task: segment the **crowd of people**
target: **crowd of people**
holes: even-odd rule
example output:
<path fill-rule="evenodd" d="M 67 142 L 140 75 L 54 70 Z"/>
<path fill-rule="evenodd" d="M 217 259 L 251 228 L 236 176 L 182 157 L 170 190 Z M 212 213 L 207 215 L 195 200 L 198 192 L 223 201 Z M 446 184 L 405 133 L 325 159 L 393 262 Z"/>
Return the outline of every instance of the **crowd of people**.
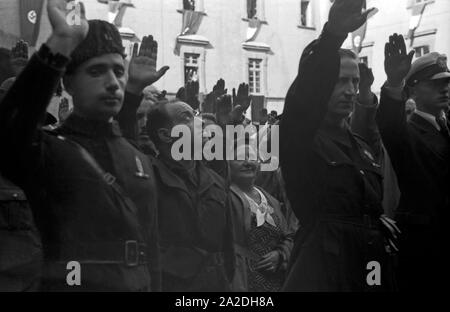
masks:
<path fill-rule="evenodd" d="M 0 291 L 161 291 L 196 292 L 363 291 L 405 291 L 423 289 L 441 289 L 446 281 L 445 222 L 450 206 L 450 152 L 449 111 L 450 73 L 445 55 L 434 52 L 414 60 L 414 52 L 408 53 L 403 36 L 394 34 L 388 38 L 385 51 L 386 80 L 379 99 L 372 88 L 374 81 L 372 70 L 358 60 L 357 53 L 340 48 L 348 35 L 364 24 L 371 9 L 363 11 L 363 0 L 336 0 L 331 7 L 328 20 L 319 38 L 306 47 L 301 56 L 297 77 L 287 92 L 283 115 L 263 110 L 257 127 L 266 135 L 251 134 L 243 139 L 221 137 L 224 151 L 233 146 L 233 159 L 177 159 L 172 152 L 176 141 L 172 130 L 178 126 L 185 126 L 192 133 L 190 155 L 195 153 L 195 133 L 203 133 L 201 147 L 217 137 L 207 129 L 254 125 L 245 115 L 252 102 L 248 84 L 242 83 L 229 94 L 221 78 L 202 102 L 199 96 L 199 84 L 194 77 L 172 97 L 153 86 L 170 69 L 166 65 L 157 70 L 158 43 L 150 35 L 134 46 L 133 54 L 128 62 L 118 30 L 109 22 L 86 19 L 83 4 L 79 25 L 68 25 L 66 0 L 49 0 L 46 7 L 53 33 L 37 52 L 29 58 L 27 44 L 20 40 L 12 50 L 0 49 L 0 259 Z M 262 155 L 251 140 L 261 140 L 270 146 L 274 137 L 269 134 L 279 127 L 280 167 L 273 171 L 261 171 L 261 166 L 275 156 Z M 69 264 L 75 261 L 81 266 L 79 283 L 68 283 Z M 58 117 L 46 112 L 50 102 L 60 100 Z M 61 97 L 62 91 L 70 95 L 70 100 Z"/>

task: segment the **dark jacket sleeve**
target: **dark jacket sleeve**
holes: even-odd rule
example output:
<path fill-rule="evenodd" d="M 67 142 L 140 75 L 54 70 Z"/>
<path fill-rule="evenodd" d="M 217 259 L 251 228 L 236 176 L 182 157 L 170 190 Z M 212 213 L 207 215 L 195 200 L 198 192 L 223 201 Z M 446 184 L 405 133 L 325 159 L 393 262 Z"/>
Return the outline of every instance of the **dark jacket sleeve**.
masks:
<path fill-rule="evenodd" d="M 140 105 L 142 100 L 142 96 L 135 95 L 129 92 L 125 92 L 125 96 L 123 105 L 121 110 L 115 119 L 117 120 L 120 126 L 123 136 L 130 141 L 136 145 L 138 138 L 139 131 L 138 127 L 137 116 L 137 111 Z"/>
<path fill-rule="evenodd" d="M 148 242 L 149 242 L 151 255 L 150 260 L 151 287 L 152 292 L 162 292 L 162 274 L 161 251 L 160 246 L 159 227 L 158 202 L 158 198 L 155 198 L 153 201 L 154 213 L 152 223 L 150 226 L 150 230 Z M 159 195 L 157 186 L 155 186 L 157 190 L 153 193 L 158 197 Z M 149 157 L 151 163 L 155 160 L 151 157 Z M 154 181 L 156 181 L 156 175 L 153 176 Z"/>
<path fill-rule="evenodd" d="M 15 82 L 0 104 L 0 140 L 2 143 L 2 151 L 0 154 L 0 170 L 5 176 L 18 185 L 22 187 L 27 178 L 32 172 L 40 164 L 42 152 L 41 138 L 42 134 L 39 129 L 39 125 L 45 114 L 46 109 L 49 104 L 61 78 L 64 72 L 64 68 L 54 68 L 46 64 L 39 56 L 42 50 L 32 57 L 24 70 L 17 78 Z"/>
<path fill-rule="evenodd" d="M 377 160 L 380 161 L 382 157 L 382 148 L 381 137 L 376 121 L 377 109 L 378 105 L 378 100 L 375 95 L 373 106 L 366 106 L 356 103 L 354 111 L 351 120 L 351 130 L 356 134 L 362 137 L 368 144 L 372 150 L 375 154 Z"/>
<path fill-rule="evenodd" d="M 338 51 L 346 37 L 337 37 L 328 32 L 326 25 L 319 39 L 310 44 L 305 50 L 300 63 L 298 75 L 287 93 L 283 116 L 280 126 L 280 160 L 287 193 L 293 209 L 301 224 L 310 222 L 311 212 L 300 206 L 299 190 L 304 192 L 314 174 L 312 170 L 310 161 L 312 153 L 315 134 L 319 128 L 325 116 L 328 103 L 339 75 L 340 59 Z"/>
<path fill-rule="evenodd" d="M 383 143 L 391 159 L 394 169 L 399 177 L 404 176 L 403 174 L 409 175 L 407 172 L 411 169 L 404 166 L 410 166 L 407 163 L 411 156 L 413 151 L 407 126 L 407 119 L 405 109 L 405 101 L 391 98 L 385 88 L 383 87 L 381 92 L 380 103 L 376 119 Z M 406 169 L 406 173 L 402 171 Z"/>

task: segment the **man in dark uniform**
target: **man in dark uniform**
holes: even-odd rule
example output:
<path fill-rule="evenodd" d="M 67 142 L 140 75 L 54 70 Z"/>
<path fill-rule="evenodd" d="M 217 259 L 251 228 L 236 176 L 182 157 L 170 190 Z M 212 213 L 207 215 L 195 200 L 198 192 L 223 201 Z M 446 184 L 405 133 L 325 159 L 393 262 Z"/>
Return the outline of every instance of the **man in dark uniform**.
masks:
<path fill-rule="evenodd" d="M 330 10 L 329 19 L 319 39 L 306 48 L 301 59 L 298 76 L 288 92 L 280 130 L 281 148 L 280 161 L 289 199 L 300 224 L 291 261 L 291 267 L 284 289 L 288 291 L 371 291 L 392 289 L 392 282 L 388 267 L 389 256 L 386 251 L 386 240 L 382 232 L 382 214 L 382 178 L 375 154 L 363 140 L 351 132 L 346 122 L 355 104 L 359 81 L 358 59 L 352 51 L 339 49 L 349 33 L 355 30 L 365 22 L 369 10 L 362 14 L 363 0 L 336 0 Z M 370 275 L 373 263 L 382 267 Z"/>
<path fill-rule="evenodd" d="M 0 291 L 35 291 L 39 288 L 42 260 L 42 246 L 39 234 L 27 199 L 23 191 L 18 187 L 0 175 Z M 14 80 L 10 78 L 0 85 L 0 103 Z"/>
<path fill-rule="evenodd" d="M 30 207 L 26 197 L 23 191 L 5 179 L 0 174 L 0 291 L 33 291 L 38 290 L 40 279 L 42 260 L 42 247 L 39 234 L 35 225 Z"/>
<path fill-rule="evenodd" d="M 448 261 L 447 251 L 448 245 L 448 216 L 450 209 L 450 144 L 449 123 L 446 116 L 449 106 L 450 75 L 446 56 L 435 52 L 420 57 L 411 66 L 414 50 L 407 54 L 404 40 L 401 35 L 393 34 L 386 45 L 385 67 L 388 79 L 382 89 L 379 109 L 377 119 L 383 140 L 389 153 L 398 177 L 401 194 L 400 205 L 396 217 L 403 232 L 399 256 L 399 285 L 401 290 L 420 290 L 441 289 L 446 286 L 448 274 L 446 268 Z M 405 111 L 405 104 L 409 98 L 415 101 L 416 109 L 408 121 Z"/>
<path fill-rule="evenodd" d="M 194 142 L 193 133 L 202 133 L 202 122 L 195 116 L 193 108 L 189 105 L 178 100 L 172 101 L 163 101 L 155 105 L 148 114 L 147 131 L 159 152 L 158 158 L 152 160 L 158 185 L 158 200 L 159 232 L 161 251 L 162 291 L 198 291 L 202 292 L 213 291 L 228 291 L 233 273 L 234 258 L 233 249 L 233 241 L 230 223 L 229 199 L 225 181 L 211 169 L 207 168 L 203 161 L 186 159 L 175 160 L 172 151 L 173 143 L 179 139 L 171 136 L 172 129 L 177 126 L 185 126 L 193 136 L 187 137 L 189 144 Z M 119 119 L 123 128 L 130 128 L 130 124 L 135 123 L 139 99 L 125 104 Z M 194 144 L 190 148 L 193 153 Z"/>
<path fill-rule="evenodd" d="M 42 282 L 44 290 L 123 291 L 146 291 L 159 289 L 160 276 L 158 255 L 156 194 L 153 171 L 147 158 L 124 139 L 112 118 L 121 110 L 127 80 L 125 70 L 123 48 L 120 35 L 114 26 L 101 20 L 87 21 L 82 7 L 81 24 L 70 26 L 67 22 L 67 6 L 65 0 L 48 0 L 47 9 L 53 32 L 48 40 L 32 58 L 0 104 L 0 137 L 3 147 L 0 157 L 0 170 L 5 176 L 24 190 L 30 202 L 42 239 L 44 254 L 44 269 Z M 74 99 L 74 112 L 56 133 L 46 133 L 38 130 L 38 125 L 63 75 L 66 88 Z M 130 84 L 126 87 L 134 92 L 138 92 L 138 82 L 147 76 L 135 68 L 129 72 Z"/>

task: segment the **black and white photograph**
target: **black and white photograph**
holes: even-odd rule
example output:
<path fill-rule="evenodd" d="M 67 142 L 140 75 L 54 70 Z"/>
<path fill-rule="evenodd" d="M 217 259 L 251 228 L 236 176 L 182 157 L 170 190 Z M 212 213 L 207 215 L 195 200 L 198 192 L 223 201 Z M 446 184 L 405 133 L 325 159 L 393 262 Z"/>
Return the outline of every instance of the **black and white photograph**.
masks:
<path fill-rule="evenodd" d="M 450 75 L 447 56 L 450 52 L 450 0 L 0 0 L 0 293 L 41 292 L 149 292 L 154 302 L 171 292 L 157 311 L 234 310 L 289 311 L 280 304 L 296 298 L 298 293 L 435 293 L 445 290 L 449 276 L 448 237 L 450 204 Z"/>

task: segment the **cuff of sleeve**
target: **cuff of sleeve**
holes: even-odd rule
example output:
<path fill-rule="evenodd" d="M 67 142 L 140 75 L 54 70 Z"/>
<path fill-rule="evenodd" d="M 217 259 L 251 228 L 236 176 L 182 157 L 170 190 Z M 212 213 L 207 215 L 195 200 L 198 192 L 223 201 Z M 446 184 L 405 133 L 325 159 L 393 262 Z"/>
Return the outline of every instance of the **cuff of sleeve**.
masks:
<path fill-rule="evenodd" d="M 378 102 L 378 98 L 374 93 L 373 95 L 373 100 L 371 104 L 369 105 L 365 105 L 361 104 L 359 98 L 357 102 L 356 100 L 356 104 L 359 108 L 368 109 L 374 109 L 378 108 L 379 100 Z"/>
<path fill-rule="evenodd" d="M 320 36 L 319 41 L 321 46 L 329 51 L 332 50 L 339 50 L 346 39 L 348 35 L 344 35 L 340 36 L 332 33 L 329 30 L 329 25 L 330 24 L 326 23 Z"/>
<path fill-rule="evenodd" d="M 66 67 L 70 61 L 70 59 L 63 55 L 59 53 L 55 54 L 53 54 L 49 47 L 45 44 L 44 43 L 37 53 L 37 56 L 40 61 L 46 65 L 54 69 L 59 71 L 63 71 Z"/>
<path fill-rule="evenodd" d="M 403 81 L 401 86 L 397 86 L 395 87 L 389 86 L 388 82 L 386 82 L 383 87 L 384 91 L 385 91 L 386 95 L 396 100 L 400 100 L 399 101 L 404 99 L 404 95 L 403 92 L 405 85 L 405 81 L 404 83 Z"/>
<path fill-rule="evenodd" d="M 128 103 L 134 107 L 139 107 L 142 101 L 143 97 L 143 95 L 142 94 L 138 95 L 135 94 L 127 91 L 125 91 L 125 98 L 129 99 L 128 100 L 127 103 Z"/>

